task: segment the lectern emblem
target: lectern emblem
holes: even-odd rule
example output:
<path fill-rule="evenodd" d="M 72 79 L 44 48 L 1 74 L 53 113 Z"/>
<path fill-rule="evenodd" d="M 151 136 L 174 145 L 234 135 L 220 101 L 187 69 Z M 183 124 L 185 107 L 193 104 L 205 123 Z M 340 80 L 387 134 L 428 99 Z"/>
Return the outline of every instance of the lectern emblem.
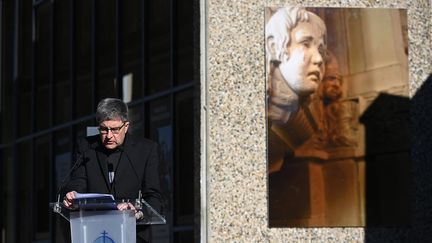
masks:
<path fill-rule="evenodd" d="M 96 240 L 92 243 L 115 243 L 115 241 L 111 238 L 108 236 L 106 235 L 109 234 L 105 231 L 104 230 L 98 238 L 96 238 Z"/>

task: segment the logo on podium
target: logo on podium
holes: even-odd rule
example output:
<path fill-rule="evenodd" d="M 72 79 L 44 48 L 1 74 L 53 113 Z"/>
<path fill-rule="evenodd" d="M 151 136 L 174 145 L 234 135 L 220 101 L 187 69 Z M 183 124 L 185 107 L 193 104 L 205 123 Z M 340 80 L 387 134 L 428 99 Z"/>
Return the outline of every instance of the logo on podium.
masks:
<path fill-rule="evenodd" d="M 109 233 L 104 230 L 101 234 L 101 236 L 100 236 L 95 239 L 93 243 L 115 243 L 115 242 L 111 237 L 107 236 L 108 234 Z"/>

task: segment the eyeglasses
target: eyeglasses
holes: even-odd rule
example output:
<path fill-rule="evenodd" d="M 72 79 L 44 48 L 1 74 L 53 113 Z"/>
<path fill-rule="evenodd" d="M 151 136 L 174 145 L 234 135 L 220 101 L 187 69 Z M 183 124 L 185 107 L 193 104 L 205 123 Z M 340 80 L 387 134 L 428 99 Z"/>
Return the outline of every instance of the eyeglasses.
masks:
<path fill-rule="evenodd" d="M 123 125 L 119 127 L 111 128 L 106 127 L 102 126 L 98 126 L 100 127 L 98 129 L 101 134 L 108 134 L 110 130 L 112 133 L 113 134 L 119 134 L 120 130 L 124 127 L 126 123 L 123 123 Z"/>

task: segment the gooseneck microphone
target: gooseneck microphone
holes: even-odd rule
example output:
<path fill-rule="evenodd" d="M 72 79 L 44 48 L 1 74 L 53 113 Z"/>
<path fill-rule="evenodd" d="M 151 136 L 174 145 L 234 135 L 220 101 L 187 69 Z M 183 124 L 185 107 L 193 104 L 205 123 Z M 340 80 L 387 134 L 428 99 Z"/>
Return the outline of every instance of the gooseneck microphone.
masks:
<path fill-rule="evenodd" d="M 144 197 L 149 196 L 153 197 L 157 199 L 163 204 L 163 201 L 165 201 L 163 197 L 158 191 L 146 192 L 145 190 L 143 194 L 141 190 L 142 186 L 142 183 L 139 176 L 138 177 L 137 171 L 131 160 L 131 159 L 127 151 L 128 150 L 124 148 L 124 144 L 120 145 L 118 148 L 120 152 L 125 154 L 126 158 L 126 159 L 131 167 L 136 179 L 139 186 L 138 197 L 136 200 L 135 205 L 140 211 L 142 207 L 141 199 Z M 114 135 L 114 139 L 117 143 L 117 140 L 115 136 Z"/>
<path fill-rule="evenodd" d="M 61 192 L 67 184 L 67 181 L 71 176 L 74 171 L 85 162 L 84 157 L 85 153 L 89 151 L 90 149 L 94 149 L 97 145 L 98 144 L 91 144 L 93 145 L 89 145 L 83 152 L 79 153 L 79 154 L 73 165 L 68 172 L 61 182 L 59 186 L 56 194 L 58 195 L 58 200 L 59 202 Z"/>
<path fill-rule="evenodd" d="M 72 173 L 81 165 L 85 162 L 84 157 L 85 153 L 91 149 L 92 149 L 96 148 L 97 144 L 93 144 L 91 145 L 89 144 L 87 148 L 81 153 L 79 154 L 74 163 L 60 184 L 57 191 L 57 201 L 58 202 L 54 203 L 53 210 L 55 213 L 59 213 L 59 214 L 67 219 L 62 213 L 62 208 L 60 205 L 60 197 L 61 192 L 67 184 L 67 180 L 71 177 Z"/>
<path fill-rule="evenodd" d="M 146 198 L 149 196 L 159 200 L 162 205 L 166 203 L 166 199 L 164 197 L 160 192 L 156 191 L 146 191 L 142 192 L 140 188 L 138 197 L 136 201 L 136 205 L 139 205 L 139 208 L 141 208 L 141 200 L 142 198 Z M 129 155 L 122 145 L 119 147 L 120 151 L 124 152 L 125 156 L 126 156 L 127 160 L 132 168 L 132 169 L 137 180 L 137 182 L 140 186 L 141 189 L 141 182 L 137 173 L 137 171 L 131 160 Z M 163 206 L 161 206 L 160 211 L 162 214 L 163 212 Z"/>

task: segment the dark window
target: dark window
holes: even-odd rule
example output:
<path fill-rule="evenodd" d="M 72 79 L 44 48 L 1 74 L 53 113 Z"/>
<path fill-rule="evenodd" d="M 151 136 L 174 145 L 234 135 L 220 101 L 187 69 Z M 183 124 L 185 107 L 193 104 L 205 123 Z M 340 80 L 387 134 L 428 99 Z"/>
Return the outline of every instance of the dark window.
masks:
<path fill-rule="evenodd" d="M 177 95 L 175 103 L 176 105 L 175 113 L 178 117 L 175 122 L 175 158 L 174 169 L 175 173 L 173 177 L 174 179 L 174 195 L 175 223 L 179 225 L 193 225 L 193 218 L 194 204 L 193 197 L 194 187 L 193 180 L 194 176 L 193 149 L 194 139 L 193 133 L 194 135 L 193 96 L 193 91 L 185 91 Z"/>

